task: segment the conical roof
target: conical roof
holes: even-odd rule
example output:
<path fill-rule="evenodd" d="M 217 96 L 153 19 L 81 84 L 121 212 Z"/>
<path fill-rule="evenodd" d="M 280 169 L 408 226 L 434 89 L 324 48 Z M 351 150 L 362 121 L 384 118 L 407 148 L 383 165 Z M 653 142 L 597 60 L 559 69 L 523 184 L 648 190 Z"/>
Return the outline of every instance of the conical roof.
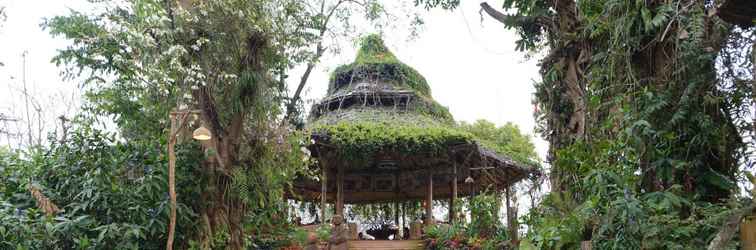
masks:
<path fill-rule="evenodd" d="M 379 35 L 369 35 L 361 39 L 361 44 L 354 62 L 336 68 L 329 80 L 328 95 L 318 104 L 314 105 L 310 116 L 311 124 L 331 124 L 347 119 L 357 122 L 387 120 L 393 123 L 403 121 L 417 121 L 427 125 L 429 121 L 433 125 L 454 123 L 453 119 L 447 108 L 440 105 L 432 98 L 430 88 L 424 77 L 414 69 L 398 60 L 394 54 L 388 49 Z M 350 113 L 346 117 L 344 113 Z"/>
<path fill-rule="evenodd" d="M 337 68 L 330 78 L 327 96 L 312 107 L 307 126 L 315 142 L 310 148 L 322 168 L 329 174 L 328 179 L 335 178 L 336 168 L 345 171 L 344 183 L 346 203 L 365 203 L 394 200 L 420 199 L 424 196 L 423 187 L 429 173 L 433 173 L 434 189 L 438 198 L 451 196 L 448 183 L 455 179 L 459 181 L 471 176 L 479 180 L 475 185 L 500 188 L 510 185 L 532 173 L 529 169 L 478 145 L 469 133 L 459 130 L 447 108 L 439 104 L 432 98 L 430 88 L 424 77 L 414 69 L 398 60 L 386 47 L 379 35 L 370 35 L 363 38 L 355 61 Z M 315 199 L 319 194 L 321 188 L 317 180 L 302 178 L 295 182 L 294 191 L 304 199 Z M 328 200 L 333 199 L 336 184 L 332 182 L 328 183 Z M 460 195 L 472 192 L 473 186 L 460 187 Z M 474 169 L 485 165 L 485 175 Z"/>

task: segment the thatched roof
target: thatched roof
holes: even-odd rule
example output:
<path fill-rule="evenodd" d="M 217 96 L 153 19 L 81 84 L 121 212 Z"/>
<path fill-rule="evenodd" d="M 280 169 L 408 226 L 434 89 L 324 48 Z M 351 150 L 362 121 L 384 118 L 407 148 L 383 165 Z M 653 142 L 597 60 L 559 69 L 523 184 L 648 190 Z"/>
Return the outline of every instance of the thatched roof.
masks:
<path fill-rule="evenodd" d="M 516 163 L 507 157 L 481 147 L 470 134 L 458 129 L 448 109 L 437 103 L 432 97 L 426 80 L 415 70 L 399 61 L 386 47 L 378 36 L 372 35 L 365 38 L 354 62 L 336 69 L 329 84 L 328 96 L 313 106 L 307 126 L 315 142 L 311 147 L 314 157 L 318 158 L 320 164 L 313 168 L 326 168 L 328 173 L 328 199 L 332 200 L 336 194 L 336 169 L 341 168 L 345 170 L 345 203 L 363 203 L 398 200 L 420 199 L 424 197 L 429 174 L 433 174 L 435 198 L 445 198 L 451 195 L 450 184 L 456 171 L 460 196 L 487 187 L 502 189 L 536 172 L 527 166 Z M 296 180 L 293 197 L 317 201 L 321 191 L 319 180 L 303 178 Z M 476 180 L 475 185 L 467 185 L 463 183 L 468 176 Z"/>
<path fill-rule="evenodd" d="M 334 71 L 329 82 L 328 95 L 333 94 L 340 90 L 349 90 L 357 84 L 368 82 L 374 83 L 379 82 L 391 84 L 394 88 L 411 90 L 416 92 L 421 95 L 430 96 L 430 88 L 425 78 L 414 69 L 398 60 L 388 49 L 379 35 L 370 35 L 363 38 L 354 63 L 340 66 Z"/>

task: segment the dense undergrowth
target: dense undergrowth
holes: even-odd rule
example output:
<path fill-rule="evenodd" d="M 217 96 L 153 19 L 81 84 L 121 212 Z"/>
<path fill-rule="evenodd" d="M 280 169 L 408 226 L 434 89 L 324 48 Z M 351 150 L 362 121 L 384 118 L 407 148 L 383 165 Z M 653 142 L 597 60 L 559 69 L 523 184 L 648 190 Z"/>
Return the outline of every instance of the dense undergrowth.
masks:
<path fill-rule="evenodd" d="M 113 247 L 120 249 L 158 249 L 164 246 L 168 218 L 167 179 L 167 164 L 161 143 L 148 144 L 119 142 L 113 135 L 96 130 L 85 125 L 71 132 L 65 141 L 50 140 L 50 146 L 37 148 L 22 152 L 3 151 L 0 157 L 0 171 L 3 181 L 0 186 L 0 248 L 33 249 L 99 249 Z M 196 187 L 204 180 L 194 172 L 198 159 L 190 154 L 181 154 L 195 145 L 187 145 L 179 149 L 178 186 L 180 190 L 178 228 L 179 242 L 189 242 L 188 233 L 192 231 L 198 216 L 190 206 L 200 190 Z M 47 215 L 37 207 L 37 203 L 27 190 L 30 185 L 37 187 L 62 210 L 58 214 Z"/>

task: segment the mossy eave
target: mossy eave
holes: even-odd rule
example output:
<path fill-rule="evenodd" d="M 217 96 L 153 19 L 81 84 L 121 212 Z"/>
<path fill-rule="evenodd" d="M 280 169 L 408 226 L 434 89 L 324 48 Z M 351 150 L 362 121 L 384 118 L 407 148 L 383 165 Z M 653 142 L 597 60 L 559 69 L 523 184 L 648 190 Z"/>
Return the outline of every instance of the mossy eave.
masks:
<path fill-rule="evenodd" d="M 447 126 L 436 124 L 420 126 L 409 124 L 379 122 L 369 121 L 355 122 L 342 121 L 332 124 L 319 124 L 311 126 L 310 130 L 318 139 L 319 143 L 326 143 L 334 147 L 342 158 L 355 161 L 367 160 L 377 153 L 382 152 L 400 152 L 406 155 L 422 154 L 439 155 L 446 154 L 450 146 L 468 143 L 474 143 L 472 135 L 466 132 Z"/>
<path fill-rule="evenodd" d="M 363 82 L 383 82 L 392 84 L 398 87 L 407 87 L 415 91 L 420 95 L 431 96 L 430 86 L 428 85 L 427 81 L 421 74 L 411 67 L 400 62 L 396 63 L 371 62 L 367 63 L 354 63 L 337 67 L 334 71 L 329 81 L 328 94 L 331 94 L 342 88 L 355 84 Z"/>
<path fill-rule="evenodd" d="M 315 128 L 324 125 L 331 125 L 339 123 L 359 123 L 366 122 L 379 123 L 394 126 L 405 126 L 405 125 L 422 127 L 427 126 L 443 126 L 456 128 L 455 122 L 451 119 L 439 119 L 439 117 L 425 113 L 421 113 L 414 110 L 396 110 L 389 107 L 360 106 L 347 109 L 337 110 L 324 113 L 316 117 L 312 117 L 307 124 L 307 128 Z"/>
<path fill-rule="evenodd" d="M 500 160 L 529 171 L 536 171 L 535 163 L 514 159 L 505 152 L 499 150 L 485 140 L 463 130 L 452 120 L 445 120 L 414 111 L 397 111 L 390 108 L 368 107 L 355 107 L 347 109 L 332 111 L 310 120 L 307 124 L 307 130 L 318 138 L 318 143 L 325 143 L 333 147 L 341 156 L 348 160 L 361 161 L 369 159 L 373 154 L 380 152 L 401 152 L 408 155 L 417 154 L 445 154 L 450 146 L 462 144 L 477 144 L 483 151 L 487 151 Z"/>
<path fill-rule="evenodd" d="M 455 124 L 454 119 L 447 107 L 441 105 L 431 98 L 427 97 L 414 95 L 410 92 L 396 91 L 362 91 L 356 90 L 346 94 L 329 96 L 319 103 L 315 104 L 311 110 L 308 120 L 313 121 L 319 120 L 323 116 L 331 114 L 330 117 L 348 112 L 355 113 L 346 117 L 351 120 L 353 116 L 359 114 L 359 120 L 384 119 L 390 120 L 393 116 L 402 116 L 407 113 L 415 114 L 417 115 L 407 119 L 433 120 L 435 122 L 451 125 Z M 408 99 L 404 107 L 388 106 L 380 106 L 384 103 L 375 103 L 376 100 L 384 99 L 388 102 L 395 98 L 404 99 Z M 364 104 L 369 100 L 375 102 L 368 105 Z M 334 106 L 338 104 L 338 108 Z"/>

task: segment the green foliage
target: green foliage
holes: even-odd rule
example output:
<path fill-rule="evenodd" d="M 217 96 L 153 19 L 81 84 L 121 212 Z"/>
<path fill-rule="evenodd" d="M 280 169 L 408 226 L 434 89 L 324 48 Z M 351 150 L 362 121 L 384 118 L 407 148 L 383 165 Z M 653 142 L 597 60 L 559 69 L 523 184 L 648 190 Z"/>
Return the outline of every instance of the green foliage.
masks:
<path fill-rule="evenodd" d="M 430 88 L 424 77 L 411 67 L 399 61 L 386 47 L 379 35 L 372 34 L 362 38 L 361 45 L 357 53 L 357 57 L 353 63 L 337 67 L 331 77 L 328 90 L 328 94 L 332 94 L 340 89 L 364 81 L 377 81 L 389 83 L 401 88 L 405 87 L 415 91 L 420 95 L 430 97 L 431 93 Z"/>
<path fill-rule="evenodd" d="M 485 120 L 479 120 L 471 124 L 463 123 L 459 125 L 460 129 L 473 135 L 477 142 L 489 149 L 491 149 L 500 154 L 510 157 L 517 162 L 530 166 L 539 166 L 540 160 L 529 135 L 522 134 L 518 126 L 510 122 L 498 127 L 494 124 Z"/>
<path fill-rule="evenodd" d="M 467 199 L 462 199 L 468 211 L 467 212 L 470 216 L 470 221 L 465 223 L 464 218 L 460 218 L 452 224 L 435 224 L 425 228 L 426 249 L 484 249 L 488 250 L 501 249 L 509 249 L 511 246 L 510 237 L 505 226 L 501 221 L 499 216 L 502 196 L 498 193 L 485 190 L 479 194 Z"/>
<path fill-rule="evenodd" d="M 416 6 L 424 5 L 425 8 L 428 9 L 439 7 L 440 7 L 447 10 L 453 10 L 457 7 L 458 7 L 461 2 L 460 0 L 416 0 L 414 1 Z"/>
<path fill-rule="evenodd" d="M 563 169 L 559 178 L 572 178 L 569 182 L 574 184 L 571 188 L 563 192 L 553 192 L 547 195 L 539 206 L 533 209 L 525 219 L 531 229 L 526 237 L 539 249 L 554 249 L 577 248 L 582 240 L 592 240 L 595 247 L 603 249 L 657 249 L 661 248 L 678 249 L 696 249 L 707 244 L 721 225 L 729 210 L 738 204 L 714 204 L 689 198 L 680 185 L 674 185 L 665 190 L 653 192 L 640 192 L 637 187 L 639 180 L 636 171 L 637 156 L 620 151 L 625 146 L 609 141 L 601 141 L 591 145 L 579 143 L 559 151 L 559 164 L 576 167 Z"/>
<path fill-rule="evenodd" d="M 453 128 L 444 126 L 405 126 L 393 124 L 366 122 L 340 122 L 332 125 L 323 125 L 312 127 L 313 131 L 326 137 L 327 142 L 339 148 L 339 153 L 347 159 L 364 160 L 371 155 L 381 151 L 400 152 L 408 154 L 422 153 L 432 155 L 439 155 L 446 152 L 448 146 L 463 143 L 471 143 L 472 135 Z"/>
<path fill-rule="evenodd" d="M 398 63 L 399 61 L 393 54 L 385 45 L 380 35 L 376 34 L 371 34 L 366 36 L 361 39 L 360 47 L 357 52 L 357 55 L 355 59 L 355 63 L 363 64 L 366 63 L 386 63 L 384 64 Z"/>
<path fill-rule="evenodd" d="M 468 203 L 471 217 L 471 220 L 468 226 L 470 234 L 477 235 L 485 237 L 489 237 L 497 234 L 497 232 L 503 229 L 499 220 L 499 207 L 501 206 L 500 197 L 496 192 L 484 192 L 471 198 Z"/>
<path fill-rule="evenodd" d="M 498 214 L 500 202 L 497 201 L 497 194 L 484 192 L 483 194 L 477 195 L 468 201 L 471 218 L 470 223 L 462 223 L 458 222 L 450 225 L 444 224 L 437 224 L 425 228 L 426 249 L 484 249 L 488 250 L 503 249 L 508 245 L 509 236 L 505 227 L 499 220 Z"/>
<path fill-rule="evenodd" d="M 96 130 L 85 124 L 71 131 L 65 144 L 52 141 L 50 148 L 32 151 L 23 159 L 13 156 L 4 156 L 2 178 L 12 180 L 3 184 L 4 192 L 0 196 L 0 219 L 0 248 L 11 247 L 27 249 L 159 249 L 164 247 L 169 209 L 167 193 L 167 162 L 160 150 L 165 147 L 159 144 L 122 143 L 117 141 L 113 136 Z M 178 220 L 178 241 L 188 242 L 188 232 L 193 230 L 197 216 L 189 205 L 198 196 L 199 186 L 203 179 L 196 171 L 198 159 L 187 153 L 178 159 L 177 169 L 179 193 Z M 52 217 L 43 215 L 36 209 L 36 203 L 26 189 L 26 185 L 36 185 L 63 211 Z M 197 145 L 178 148 L 180 152 L 186 152 Z"/>

